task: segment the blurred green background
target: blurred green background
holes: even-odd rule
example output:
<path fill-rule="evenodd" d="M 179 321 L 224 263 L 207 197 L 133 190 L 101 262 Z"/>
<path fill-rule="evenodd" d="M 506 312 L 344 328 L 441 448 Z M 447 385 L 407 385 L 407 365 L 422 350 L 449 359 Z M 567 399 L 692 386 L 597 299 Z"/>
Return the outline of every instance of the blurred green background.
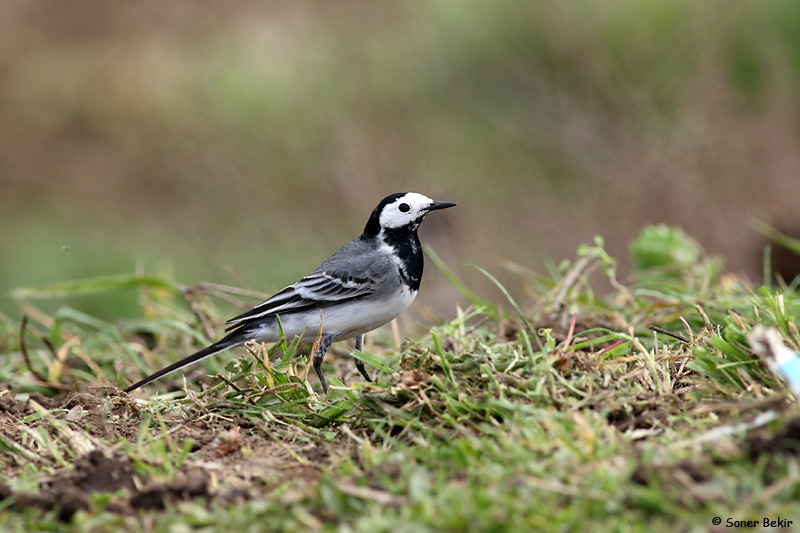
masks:
<path fill-rule="evenodd" d="M 413 190 L 460 206 L 429 218 L 420 235 L 473 286 L 493 290 L 467 263 L 478 264 L 498 274 L 515 291 L 514 275 L 501 267 L 506 260 L 540 271 L 545 257 L 572 257 L 576 246 L 602 233 L 611 254 L 626 257 L 628 243 L 644 224 L 661 222 L 681 226 L 711 253 L 723 255 L 732 271 L 760 280 L 764 239 L 748 226 L 755 218 L 795 236 L 800 232 L 800 7 L 798 0 L 710 1 L 606 0 L 602 1 L 240 2 L 173 0 L 169 2 L 34 2 L 6 0 L 0 8 L 0 291 L 46 282 L 138 271 L 167 275 L 185 284 L 208 281 L 273 292 L 314 268 L 336 248 L 359 233 L 376 202 L 389 193 Z M 106 318 L 138 314 L 135 290 L 128 294 L 103 294 L 69 303 Z M 422 303 L 451 315 L 457 295 L 430 266 L 423 282 Z M 21 311 L 6 297 L 0 310 L 15 317 Z"/>

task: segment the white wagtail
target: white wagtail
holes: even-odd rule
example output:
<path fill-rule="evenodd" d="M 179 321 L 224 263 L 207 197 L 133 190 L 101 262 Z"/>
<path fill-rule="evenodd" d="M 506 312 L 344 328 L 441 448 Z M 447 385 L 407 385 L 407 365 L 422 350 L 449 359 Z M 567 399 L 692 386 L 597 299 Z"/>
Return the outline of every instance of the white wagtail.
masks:
<path fill-rule="evenodd" d="M 304 336 L 314 338 L 321 333 L 318 350 L 313 354 L 313 365 L 325 393 L 329 390 L 321 368 L 325 354 L 333 342 L 355 337 L 355 350 L 362 351 L 365 333 L 389 322 L 407 309 L 417 295 L 423 272 L 423 256 L 417 232 L 419 225 L 429 212 L 455 206 L 455 203 L 435 201 L 421 194 L 409 192 L 393 194 L 383 199 L 373 211 L 361 235 L 343 246 L 312 273 L 280 291 L 271 298 L 227 322 L 229 334 L 217 342 L 160 370 L 124 390 L 129 392 L 208 357 L 251 340 L 262 342 L 280 341 L 279 320 L 285 337 Z M 355 358 L 356 367 L 368 382 L 373 382 L 361 359 Z"/>

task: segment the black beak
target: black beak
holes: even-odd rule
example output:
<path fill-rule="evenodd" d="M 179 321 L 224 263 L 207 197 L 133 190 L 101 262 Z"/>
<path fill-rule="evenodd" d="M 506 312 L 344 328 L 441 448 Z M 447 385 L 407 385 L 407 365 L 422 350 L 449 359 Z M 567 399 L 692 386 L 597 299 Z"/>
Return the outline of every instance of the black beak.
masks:
<path fill-rule="evenodd" d="M 427 210 L 430 211 L 443 209 L 453 207 L 458 204 L 451 202 L 437 201 L 433 201 L 435 202 L 429 206 Z"/>

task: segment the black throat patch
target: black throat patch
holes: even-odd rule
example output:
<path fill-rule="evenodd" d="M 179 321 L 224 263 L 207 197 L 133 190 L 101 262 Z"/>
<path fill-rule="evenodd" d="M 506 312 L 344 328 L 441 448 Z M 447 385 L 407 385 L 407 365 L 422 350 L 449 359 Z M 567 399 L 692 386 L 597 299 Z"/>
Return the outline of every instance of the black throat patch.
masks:
<path fill-rule="evenodd" d="M 414 291 L 419 291 L 424 265 L 424 259 L 417 231 L 419 223 L 409 225 L 397 228 L 384 228 L 381 233 L 382 241 L 393 249 L 400 261 L 399 273 L 404 284 Z"/>

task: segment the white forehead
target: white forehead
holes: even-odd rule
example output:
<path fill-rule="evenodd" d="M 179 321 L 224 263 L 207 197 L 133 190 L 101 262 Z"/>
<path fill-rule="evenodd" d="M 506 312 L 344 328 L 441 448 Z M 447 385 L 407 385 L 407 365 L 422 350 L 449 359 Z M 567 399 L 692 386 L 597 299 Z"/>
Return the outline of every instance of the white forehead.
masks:
<path fill-rule="evenodd" d="M 420 220 L 427 212 L 427 208 L 435 202 L 433 200 L 421 194 L 410 192 L 385 205 L 380 215 L 380 223 L 381 227 L 394 228 L 406 225 L 411 222 Z M 405 212 L 400 210 L 401 204 L 407 204 L 410 209 Z"/>

